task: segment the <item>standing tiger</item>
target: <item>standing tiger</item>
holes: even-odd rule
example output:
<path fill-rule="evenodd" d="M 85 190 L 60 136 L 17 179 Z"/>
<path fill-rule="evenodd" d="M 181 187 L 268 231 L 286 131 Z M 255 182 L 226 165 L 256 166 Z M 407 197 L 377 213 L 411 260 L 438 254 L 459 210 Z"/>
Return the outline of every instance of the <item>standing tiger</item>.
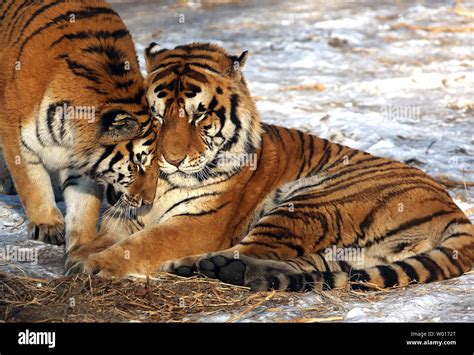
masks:
<path fill-rule="evenodd" d="M 95 235 L 102 195 L 101 185 L 110 184 L 123 194 L 122 203 L 136 207 L 153 201 L 156 188 L 157 170 L 155 135 L 155 122 L 148 113 L 143 81 L 131 37 L 119 16 L 103 1 L 56 1 L 7 0 L 0 5 L 0 141 L 6 161 L 29 220 L 28 230 L 31 238 L 54 244 L 63 244 L 66 228 L 66 244 L 70 262 L 74 262 L 74 250 Z M 67 210 L 66 222 L 56 205 L 48 171 L 59 171 Z"/>
<path fill-rule="evenodd" d="M 160 122 L 158 141 L 160 177 L 153 207 L 139 210 L 133 219 L 116 219 L 103 226 L 102 236 L 82 249 L 83 260 L 70 271 L 83 271 L 118 277 L 128 274 L 149 274 L 159 270 L 190 276 L 197 272 L 229 283 L 248 286 L 256 290 L 278 289 L 295 291 L 308 290 L 318 284 L 330 289 L 350 285 L 355 288 L 404 286 L 412 282 L 429 282 L 458 276 L 471 269 L 474 253 L 474 227 L 442 187 L 420 170 L 392 160 L 381 158 L 298 131 L 261 123 L 241 71 L 248 55 L 230 56 L 219 46 L 203 43 L 195 43 L 166 50 L 153 43 L 146 51 L 147 69 L 147 97 L 152 113 Z M 362 250 L 358 258 L 341 259 L 333 255 L 332 249 L 350 249 Z"/>

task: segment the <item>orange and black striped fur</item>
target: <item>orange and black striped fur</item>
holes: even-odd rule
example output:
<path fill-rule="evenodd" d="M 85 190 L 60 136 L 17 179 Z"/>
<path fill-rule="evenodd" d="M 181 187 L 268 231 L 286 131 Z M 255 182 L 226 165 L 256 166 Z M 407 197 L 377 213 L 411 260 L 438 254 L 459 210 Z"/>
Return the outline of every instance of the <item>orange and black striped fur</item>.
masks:
<path fill-rule="evenodd" d="M 310 289 L 318 285 L 331 288 L 349 285 L 359 288 L 403 286 L 413 282 L 428 282 L 456 277 L 471 269 L 474 253 L 474 227 L 441 186 L 420 170 L 401 163 L 336 144 L 301 131 L 260 123 L 258 114 L 241 72 L 247 55 L 231 56 L 215 45 L 197 43 L 166 50 L 152 44 L 146 52 L 148 63 L 147 96 L 151 110 L 161 123 L 158 138 L 160 169 L 157 194 L 152 209 L 138 211 L 139 227 L 126 220 L 117 220 L 104 226 L 104 238 L 90 245 L 90 256 L 75 269 L 119 277 L 128 274 L 148 274 L 160 270 L 188 276 L 196 272 L 234 284 L 249 286 L 255 290 L 281 289 L 297 291 Z"/>
<path fill-rule="evenodd" d="M 143 83 L 131 37 L 119 16 L 104 1 L 54 1 L 8 0 L 0 3 L 0 141 L 6 161 L 29 220 L 29 231 L 32 238 L 55 244 L 64 244 L 63 232 L 66 227 L 66 243 L 70 258 L 75 248 L 95 235 L 102 192 L 100 185 L 110 184 L 123 194 L 121 205 L 137 206 L 153 201 L 156 188 L 155 124 L 148 112 Z M 66 223 L 56 206 L 48 171 L 59 171 L 62 182 L 67 209 Z"/>

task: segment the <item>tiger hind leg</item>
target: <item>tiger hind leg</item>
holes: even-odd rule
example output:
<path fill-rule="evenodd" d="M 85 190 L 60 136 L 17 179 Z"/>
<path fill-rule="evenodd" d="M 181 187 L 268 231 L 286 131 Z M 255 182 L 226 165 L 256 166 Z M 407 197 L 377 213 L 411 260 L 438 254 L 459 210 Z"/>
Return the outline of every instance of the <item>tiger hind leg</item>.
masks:
<path fill-rule="evenodd" d="M 347 287 L 358 290 L 365 290 L 407 286 L 412 283 L 425 283 L 444 280 L 459 276 L 471 269 L 474 261 L 474 226 L 465 218 L 459 222 L 455 221 L 450 224 L 443 234 L 440 243 L 428 251 L 386 264 L 382 264 L 363 268 L 356 268 L 348 262 L 327 260 L 324 253 L 316 253 L 287 260 L 279 260 L 259 259 L 236 253 L 235 249 L 222 252 L 213 253 L 203 257 L 197 262 L 197 270 L 207 276 L 219 279 L 225 282 L 249 287 L 254 290 L 267 290 L 306 291 L 316 288 L 324 289 L 343 288 Z"/>

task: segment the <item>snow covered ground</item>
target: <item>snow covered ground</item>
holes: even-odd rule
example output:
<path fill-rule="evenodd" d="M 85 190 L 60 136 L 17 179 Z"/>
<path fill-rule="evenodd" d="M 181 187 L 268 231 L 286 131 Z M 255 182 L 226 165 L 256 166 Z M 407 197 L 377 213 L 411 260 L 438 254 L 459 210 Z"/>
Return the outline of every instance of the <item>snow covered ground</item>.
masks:
<path fill-rule="evenodd" d="M 123 17 L 133 35 L 141 61 L 143 49 L 153 40 L 168 48 L 194 41 L 209 41 L 217 43 L 236 54 L 249 49 L 250 55 L 244 72 L 264 121 L 302 129 L 343 144 L 410 163 L 426 171 L 436 178 L 450 182 L 452 196 L 474 222 L 474 36 L 474 32 L 433 31 L 409 29 L 403 24 L 455 28 L 472 28 L 472 19 L 451 13 L 452 1 L 362 1 L 307 1 L 268 1 L 212 6 L 191 2 L 179 6 L 173 1 L 163 3 L 114 1 L 114 7 Z M 375 294 L 372 302 L 365 299 L 342 302 L 339 307 L 320 311 L 326 297 L 314 293 L 290 296 L 288 305 L 274 309 L 264 304 L 245 315 L 239 321 L 269 321 L 329 317 L 347 322 L 370 321 L 474 321 L 474 272 L 453 280 Z M 27 240 L 25 217 L 17 197 L 0 195 L 0 251 L 18 247 L 27 248 L 26 261 L 0 261 L 0 269 L 48 278 L 62 275 L 62 248 Z M 189 319 L 195 321 L 225 321 L 233 318 L 236 314 L 215 314 Z M 474 7 L 474 3 L 464 2 L 465 6 Z"/>

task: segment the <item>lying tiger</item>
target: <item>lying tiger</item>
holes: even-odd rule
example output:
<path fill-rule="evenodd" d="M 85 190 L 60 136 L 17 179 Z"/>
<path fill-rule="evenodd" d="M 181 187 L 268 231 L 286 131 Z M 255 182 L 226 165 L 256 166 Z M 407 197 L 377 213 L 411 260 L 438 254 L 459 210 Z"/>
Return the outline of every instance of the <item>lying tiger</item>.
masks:
<path fill-rule="evenodd" d="M 69 263 L 75 264 L 75 248 L 95 236 L 102 198 L 102 185 L 109 184 L 122 193 L 121 204 L 136 206 L 153 202 L 156 186 L 157 172 L 155 120 L 149 115 L 143 82 L 131 37 L 119 15 L 105 1 L 66 1 L 62 0 L 22 1 L 7 0 L 0 3 L 0 142 L 4 156 L 29 220 L 28 229 L 31 238 L 53 244 L 66 244 Z M 66 222 L 56 205 L 49 175 L 50 170 L 59 172 L 67 209 Z"/>
<path fill-rule="evenodd" d="M 83 261 L 75 265 L 69 272 L 82 271 L 117 277 L 133 274 L 150 274 L 160 270 L 188 277 L 198 273 L 233 284 L 248 286 L 255 290 L 274 289 L 296 291 L 308 290 L 318 285 L 328 288 L 339 288 L 348 285 L 358 289 L 404 286 L 413 282 L 428 282 L 456 277 L 471 269 L 474 253 L 474 227 L 441 186 L 420 170 L 392 160 L 381 158 L 295 130 L 262 123 L 241 72 L 248 55 L 230 56 L 221 48 L 213 44 L 195 43 L 169 50 L 152 43 L 145 53 L 147 64 L 147 97 L 151 112 L 160 122 L 158 141 L 160 177 L 153 207 L 140 208 L 130 219 L 112 218 L 103 226 L 102 236 L 82 249 Z M 362 257 L 343 261 L 327 252 L 336 249 L 353 248 L 361 250 Z"/>

